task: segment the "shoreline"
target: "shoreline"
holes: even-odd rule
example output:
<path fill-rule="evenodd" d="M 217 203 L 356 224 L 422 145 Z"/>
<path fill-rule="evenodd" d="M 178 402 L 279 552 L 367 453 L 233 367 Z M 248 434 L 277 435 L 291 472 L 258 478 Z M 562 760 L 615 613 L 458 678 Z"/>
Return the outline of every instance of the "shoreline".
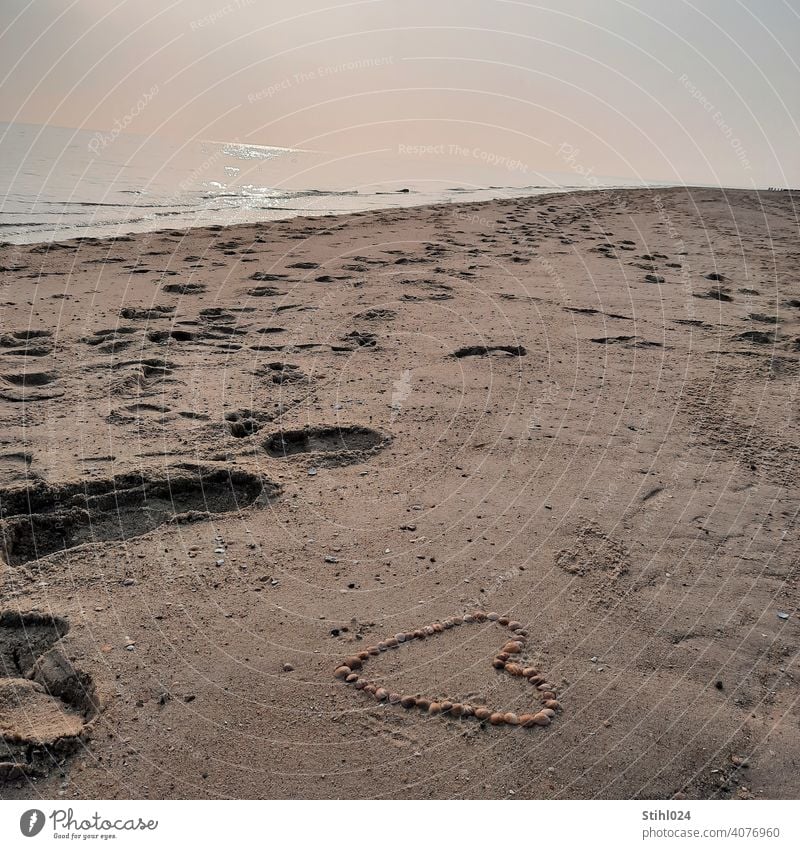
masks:
<path fill-rule="evenodd" d="M 127 229 L 123 225 L 117 234 L 74 236 L 67 238 L 41 238 L 30 241 L 6 241 L 0 238 L 0 245 L 37 245 L 53 243 L 59 244 L 87 239 L 110 239 L 183 229 L 187 231 L 208 229 L 214 227 L 234 228 L 240 226 L 265 225 L 272 223 L 297 219 L 337 218 L 374 213 L 378 214 L 396 210 L 407 210 L 479 204 L 487 204 L 503 201 L 517 201 L 529 198 L 568 195 L 576 195 L 599 192 L 611 193 L 668 191 L 677 190 L 697 190 L 706 189 L 727 192 L 737 191 L 772 192 L 771 189 L 754 189 L 692 185 L 686 186 L 674 185 L 652 186 L 567 188 L 550 190 L 543 189 L 535 194 L 512 194 L 507 196 L 468 201 L 456 200 L 440 202 L 388 206 L 358 210 L 344 210 L 339 212 L 304 210 L 293 210 L 294 214 L 271 218 L 264 218 L 224 224 L 206 223 L 185 227 L 179 226 L 148 229 Z M 786 189 L 781 191 L 790 193 L 797 190 Z M 103 229 L 102 224 L 96 229 Z"/>

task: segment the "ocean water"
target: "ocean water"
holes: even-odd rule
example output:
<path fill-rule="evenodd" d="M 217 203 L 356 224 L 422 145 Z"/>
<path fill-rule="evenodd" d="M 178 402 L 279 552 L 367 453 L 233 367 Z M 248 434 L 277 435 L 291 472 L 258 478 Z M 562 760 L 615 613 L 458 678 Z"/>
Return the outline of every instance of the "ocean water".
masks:
<path fill-rule="evenodd" d="M 353 156 L 217 140 L 180 142 L 158 137 L 105 133 L 37 125 L 0 123 L 0 242 L 25 243 L 214 224 L 230 224 L 306 215 L 321 215 L 433 203 L 470 201 L 599 187 L 597 179 L 587 181 L 574 174 L 534 174 L 520 163 L 487 164 L 480 156 L 454 170 L 451 162 L 386 150 Z M 625 186 L 623 180 L 601 185 Z"/>

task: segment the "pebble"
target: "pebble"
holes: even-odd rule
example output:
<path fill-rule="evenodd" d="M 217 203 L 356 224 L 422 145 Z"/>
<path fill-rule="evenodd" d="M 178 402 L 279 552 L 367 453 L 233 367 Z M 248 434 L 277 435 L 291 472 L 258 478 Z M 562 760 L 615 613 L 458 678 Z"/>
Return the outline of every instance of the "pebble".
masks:
<path fill-rule="evenodd" d="M 407 635 L 404 633 L 399 633 L 395 635 L 394 639 L 399 643 L 404 643 L 407 639 Z"/>
<path fill-rule="evenodd" d="M 486 618 L 490 621 L 498 621 L 500 615 L 495 612 L 491 612 L 487 613 Z"/>
<path fill-rule="evenodd" d="M 533 724 L 541 726 L 545 726 L 549 725 L 551 721 L 550 717 L 541 712 L 538 713 L 533 716 Z"/>
<path fill-rule="evenodd" d="M 288 663 L 284 663 L 282 668 L 284 672 L 289 672 L 294 671 L 295 668 L 292 664 Z"/>
<path fill-rule="evenodd" d="M 517 641 L 510 641 L 503 646 L 503 651 L 509 654 L 513 654 L 520 653 L 522 649 L 522 644 Z"/>
<path fill-rule="evenodd" d="M 429 715 L 436 715 L 441 713 L 441 705 L 437 702 L 432 702 L 429 707 L 428 710 Z"/>
<path fill-rule="evenodd" d="M 397 693 L 390 693 L 388 698 L 389 704 L 398 704 L 402 701 L 402 696 Z"/>
<path fill-rule="evenodd" d="M 404 708 L 409 709 L 415 707 L 417 704 L 417 699 L 412 696 L 405 695 L 400 698 L 400 703 Z"/>
<path fill-rule="evenodd" d="M 511 621 L 507 626 L 509 630 L 516 631 L 524 628 L 522 623 L 515 621 Z"/>
<path fill-rule="evenodd" d="M 527 678 L 531 678 L 537 674 L 537 670 L 532 667 L 525 667 L 522 672 L 523 676 Z"/>
<path fill-rule="evenodd" d="M 547 690 L 543 692 L 541 697 L 543 701 L 552 701 L 556 699 L 556 696 L 554 692 Z"/>
<path fill-rule="evenodd" d="M 449 713 L 453 707 L 453 703 L 449 701 L 443 701 L 441 704 L 441 713 Z"/>
<path fill-rule="evenodd" d="M 498 657 L 493 660 L 493 667 L 500 670 L 505 668 L 506 663 L 502 659 Z"/>
<path fill-rule="evenodd" d="M 523 672 L 523 668 L 519 664 L 513 663 L 505 663 L 505 671 L 514 676 L 522 676 Z"/>
<path fill-rule="evenodd" d="M 519 718 L 520 725 L 527 728 L 532 727 L 536 724 L 534 720 L 534 715 L 530 714 L 522 714 Z"/>
<path fill-rule="evenodd" d="M 374 694 L 376 699 L 379 701 L 384 701 L 389 697 L 389 693 L 385 688 L 381 687 L 382 688 L 377 688 Z"/>
<path fill-rule="evenodd" d="M 343 665 L 336 668 L 334 672 L 334 676 L 339 679 L 344 680 L 350 674 L 352 670 L 347 666 Z"/>
<path fill-rule="evenodd" d="M 487 708 L 483 707 L 475 708 L 474 714 L 476 718 L 482 721 L 488 720 L 492 712 Z"/>
<path fill-rule="evenodd" d="M 558 710 L 561 704 L 557 700 L 551 699 L 545 701 L 544 704 L 546 708 L 554 710 Z"/>
<path fill-rule="evenodd" d="M 505 720 L 505 715 L 502 713 L 496 712 L 489 715 L 489 720 L 490 724 L 495 725 L 499 725 L 503 724 Z"/>
<path fill-rule="evenodd" d="M 450 710 L 450 714 L 455 717 L 461 717 L 463 714 L 463 705 L 460 703 L 453 703 L 453 704 Z"/>
<path fill-rule="evenodd" d="M 343 662 L 343 665 L 348 667 L 352 670 L 362 669 L 362 663 L 361 659 L 357 656 L 352 657 L 348 658 Z"/>
<path fill-rule="evenodd" d="M 426 711 L 430 708 L 431 704 L 430 700 L 423 698 L 416 698 L 416 706 L 420 709 Z"/>
<path fill-rule="evenodd" d="M 505 723 L 509 725 L 519 725 L 519 718 L 515 713 L 511 712 L 506 712 L 503 717 Z"/>
<path fill-rule="evenodd" d="M 348 683 L 353 684 L 359 681 L 359 676 L 355 673 L 351 673 L 345 678 L 345 682 Z"/>
<path fill-rule="evenodd" d="M 548 708 L 544 708 L 540 713 L 552 719 L 555 715 L 555 710 Z"/>

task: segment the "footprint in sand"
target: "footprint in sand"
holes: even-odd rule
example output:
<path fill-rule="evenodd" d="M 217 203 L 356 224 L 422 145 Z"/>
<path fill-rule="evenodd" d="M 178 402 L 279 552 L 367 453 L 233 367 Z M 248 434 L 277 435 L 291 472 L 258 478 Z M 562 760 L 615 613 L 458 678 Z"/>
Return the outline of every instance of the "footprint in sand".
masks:
<path fill-rule="evenodd" d="M 130 473 L 103 480 L 95 480 L 56 485 L 40 481 L 0 490 L 0 552 L 8 565 L 15 566 L 81 545 L 128 539 L 146 534 L 167 523 L 201 520 L 212 514 L 232 512 L 257 503 L 265 503 L 281 492 L 278 485 L 258 475 L 237 469 L 178 466 L 164 474 L 155 471 Z"/>
<path fill-rule="evenodd" d="M 32 612 L 2 611 L 0 615 L 0 780 L 12 780 L 27 777 L 41 777 L 60 764 L 64 757 L 77 749 L 90 730 L 92 722 L 99 713 L 100 705 L 91 676 L 76 669 L 57 645 L 70 628 L 62 618 Z"/>
<path fill-rule="evenodd" d="M 340 466 L 363 462 L 386 447 L 391 440 L 389 436 L 367 427 L 359 426 L 322 426 L 293 430 L 281 431 L 270 436 L 264 443 L 264 448 L 271 457 L 284 459 L 299 455 L 310 455 L 316 466 Z"/>

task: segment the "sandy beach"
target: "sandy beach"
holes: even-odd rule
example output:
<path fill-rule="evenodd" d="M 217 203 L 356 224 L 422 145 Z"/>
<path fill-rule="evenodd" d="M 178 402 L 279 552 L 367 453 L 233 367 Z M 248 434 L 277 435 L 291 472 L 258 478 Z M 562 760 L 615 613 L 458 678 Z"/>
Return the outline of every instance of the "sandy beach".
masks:
<path fill-rule="evenodd" d="M 796 798 L 800 792 L 798 578 L 800 283 L 795 192 L 674 188 L 585 192 L 43 244 L 0 246 L 0 733 L 0 798 Z"/>

